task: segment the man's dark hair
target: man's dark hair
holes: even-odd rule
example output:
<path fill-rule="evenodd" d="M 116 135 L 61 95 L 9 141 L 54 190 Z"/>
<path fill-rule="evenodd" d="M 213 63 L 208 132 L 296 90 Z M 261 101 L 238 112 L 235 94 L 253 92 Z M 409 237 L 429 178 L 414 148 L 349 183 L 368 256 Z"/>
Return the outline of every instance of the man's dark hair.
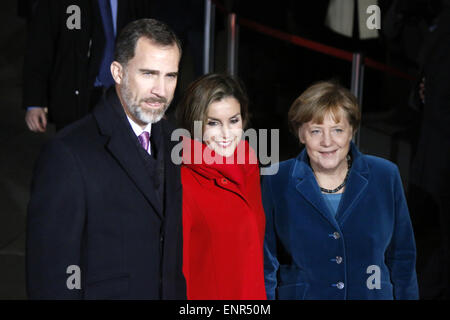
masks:
<path fill-rule="evenodd" d="M 142 36 L 152 41 L 156 44 L 162 46 L 168 46 L 175 45 L 178 47 L 181 57 L 182 50 L 180 41 L 176 35 L 166 23 L 153 19 L 140 19 L 132 22 L 125 26 L 119 35 L 115 47 L 114 60 L 125 66 L 129 60 L 133 58 L 135 54 L 135 50 L 137 42 Z"/>

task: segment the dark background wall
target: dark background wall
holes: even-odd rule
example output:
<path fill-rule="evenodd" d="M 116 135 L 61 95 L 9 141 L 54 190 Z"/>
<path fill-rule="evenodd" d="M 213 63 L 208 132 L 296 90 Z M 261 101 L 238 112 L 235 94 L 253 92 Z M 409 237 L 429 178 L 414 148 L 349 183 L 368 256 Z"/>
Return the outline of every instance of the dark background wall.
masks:
<path fill-rule="evenodd" d="M 7 0 L 1 2 L 0 17 L 0 108 L 2 116 L 0 118 L 0 299 L 22 299 L 26 297 L 25 290 L 25 230 L 26 208 L 29 197 L 29 187 L 33 165 L 42 144 L 52 133 L 52 128 L 44 135 L 32 133 L 26 127 L 24 120 L 25 113 L 21 108 L 23 55 L 25 48 L 26 26 L 25 21 L 17 16 L 17 0 Z"/>

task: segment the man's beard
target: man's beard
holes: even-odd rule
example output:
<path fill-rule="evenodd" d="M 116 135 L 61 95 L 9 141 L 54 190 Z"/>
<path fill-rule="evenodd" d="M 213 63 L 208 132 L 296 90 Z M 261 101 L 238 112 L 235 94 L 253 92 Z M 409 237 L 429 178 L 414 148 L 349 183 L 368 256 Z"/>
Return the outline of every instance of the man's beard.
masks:
<path fill-rule="evenodd" d="M 167 102 L 167 99 L 163 97 L 157 98 L 147 98 L 141 99 L 137 101 L 133 99 L 133 93 L 130 89 L 128 82 L 128 77 L 125 73 L 123 84 L 120 88 L 120 92 L 129 112 L 137 119 L 142 122 L 146 124 L 151 123 L 155 123 L 161 120 L 170 104 L 170 102 Z M 152 103 L 161 103 L 164 105 L 160 109 L 154 110 L 153 109 L 147 110 L 143 109 L 140 104 L 143 102 Z"/>

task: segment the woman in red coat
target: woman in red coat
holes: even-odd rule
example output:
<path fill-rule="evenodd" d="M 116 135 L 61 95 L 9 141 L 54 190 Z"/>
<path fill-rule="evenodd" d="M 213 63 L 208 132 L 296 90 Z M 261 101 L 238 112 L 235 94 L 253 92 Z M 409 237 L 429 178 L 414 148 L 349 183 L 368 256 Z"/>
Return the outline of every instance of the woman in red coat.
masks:
<path fill-rule="evenodd" d="M 246 95 L 237 81 L 228 75 L 209 74 L 192 83 L 178 108 L 177 115 L 182 127 L 188 130 L 191 134 L 202 132 L 197 139 L 183 138 L 183 164 L 181 170 L 183 190 L 183 272 L 186 279 L 188 299 L 266 299 L 263 265 L 263 246 L 265 226 L 265 218 L 261 198 L 259 168 L 255 154 L 246 141 L 241 139 L 248 115 Z"/>

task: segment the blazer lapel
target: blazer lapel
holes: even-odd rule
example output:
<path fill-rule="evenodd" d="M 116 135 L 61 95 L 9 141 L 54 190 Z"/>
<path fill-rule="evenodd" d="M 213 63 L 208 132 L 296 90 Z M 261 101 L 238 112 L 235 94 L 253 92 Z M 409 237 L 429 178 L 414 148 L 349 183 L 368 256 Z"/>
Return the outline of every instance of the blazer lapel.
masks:
<path fill-rule="evenodd" d="M 127 119 L 113 87 L 107 93 L 102 102 L 93 112 L 102 133 L 110 137 L 106 144 L 106 147 L 114 158 L 118 161 L 123 169 L 127 174 L 157 213 L 160 218 L 162 218 L 161 206 L 159 204 L 157 195 L 153 184 L 148 175 L 145 167 L 144 158 L 140 155 L 135 142 L 136 137 L 127 123 Z"/>
<path fill-rule="evenodd" d="M 332 215 L 323 198 L 322 197 L 320 189 L 317 183 L 314 175 L 311 169 L 307 163 L 306 149 L 301 152 L 301 153 L 297 158 L 293 166 L 291 174 L 291 182 L 295 188 L 297 192 L 301 194 L 305 201 L 311 204 L 317 211 L 320 215 L 336 228 L 338 227 L 336 220 Z"/>
<path fill-rule="evenodd" d="M 369 173 L 369 169 L 361 153 L 357 150 L 356 146 L 352 143 L 351 148 L 351 153 L 353 160 L 352 167 L 348 179 L 344 193 L 336 215 L 336 220 L 342 225 L 343 223 L 353 211 L 352 208 L 360 201 L 362 197 L 365 193 L 368 185 Z"/>

